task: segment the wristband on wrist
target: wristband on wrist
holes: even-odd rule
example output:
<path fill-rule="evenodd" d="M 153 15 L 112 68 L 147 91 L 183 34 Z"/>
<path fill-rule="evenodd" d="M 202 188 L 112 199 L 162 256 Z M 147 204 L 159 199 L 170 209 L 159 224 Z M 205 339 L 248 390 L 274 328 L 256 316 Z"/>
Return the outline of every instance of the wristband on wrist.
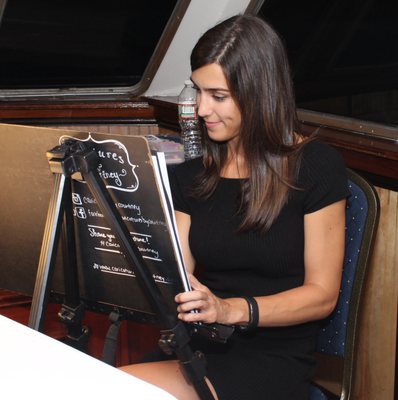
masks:
<path fill-rule="evenodd" d="M 243 332 L 251 332 L 257 328 L 259 320 L 259 310 L 257 302 L 253 297 L 243 297 L 243 299 L 245 299 L 248 304 L 249 310 L 249 321 L 247 325 L 241 325 L 239 326 L 239 330 Z"/>

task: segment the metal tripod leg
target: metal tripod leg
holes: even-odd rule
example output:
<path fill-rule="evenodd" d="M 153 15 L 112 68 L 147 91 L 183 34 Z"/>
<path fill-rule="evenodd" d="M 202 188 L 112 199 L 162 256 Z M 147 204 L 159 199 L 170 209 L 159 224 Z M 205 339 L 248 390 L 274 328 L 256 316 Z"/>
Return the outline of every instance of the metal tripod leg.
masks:
<path fill-rule="evenodd" d="M 48 299 L 49 287 L 51 280 L 56 253 L 56 247 L 58 242 L 62 224 L 63 212 L 63 205 L 65 194 L 65 176 L 61 174 L 56 174 L 53 192 L 50 200 L 41 250 L 31 307 L 29 318 L 28 326 L 39 331 L 43 331 L 44 318 Z"/>
<path fill-rule="evenodd" d="M 43 331 L 49 293 L 55 264 L 57 249 L 62 228 L 63 265 L 65 292 L 64 302 L 58 315 L 62 323 L 66 324 L 68 333 L 65 342 L 82 351 L 87 351 L 88 328 L 81 326 L 84 313 L 84 309 L 80 301 L 76 264 L 76 258 L 71 200 L 71 178 L 60 173 L 55 173 L 55 180 L 53 192 L 50 200 L 42 244 L 39 262 L 28 325 L 35 330 Z"/>

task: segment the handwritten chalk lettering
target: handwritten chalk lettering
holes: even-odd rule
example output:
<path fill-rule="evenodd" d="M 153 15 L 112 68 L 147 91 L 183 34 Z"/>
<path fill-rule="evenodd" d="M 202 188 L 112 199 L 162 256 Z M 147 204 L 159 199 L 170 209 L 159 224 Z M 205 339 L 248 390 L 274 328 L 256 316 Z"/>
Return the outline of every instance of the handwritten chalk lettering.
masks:
<path fill-rule="evenodd" d="M 133 236 L 133 238 L 132 236 L 134 242 L 136 242 L 146 244 L 150 244 L 149 238 L 148 236 L 142 237 Z"/>
<path fill-rule="evenodd" d="M 118 243 L 114 242 L 105 242 L 105 246 L 109 248 L 120 248 L 120 245 Z"/>
<path fill-rule="evenodd" d="M 108 271 L 112 270 L 111 269 L 109 266 L 105 265 L 98 264 L 94 262 L 93 267 L 93 269 L 103 271 L 103 270 Z"/>
<path fill-rule="evenodd" d="M 103 218 L 104 216 L 103 214 L 97 211 L 93 211 L 89 209 L 87 211 L 89 216 L 92 217 L 96 217 Z"/>
<path fill-rule="evenodd" d="M 156 282 L 168 284 L 173 284 L 173 280 L 167 277 L 162 276 L 157 274 L 153 274 L 153 277 Z"/>
<path fill-rule="evenodd" d="M 110 231 L 111 229 L 108 227 L 104 226 L 92 225 L 88 225 L 88 227 L 91 227 L 104 230 Z"/>
<path fill-rule="evenodd" d="M 117 242 L 113 241 L 115 240 L 115 235 L 109 233 L 105 233 L 97 231 L 94 226 L 90 226 L 88 227 L 89 235 L 90 237 L 97 238 L 106 239 L 104 240 L 100 240 L 100 247 L 116 248 L 120 248 L 120 246 Z"/>
<path fill-rule="evenodd" d="M 112 272 L 119 274 L 135 276 L 135 274 L 130 269 L 122 267 L 118 267 L 112 266 L 111 269 Z"/>
<path fill-rule="evenodd" d="M 111 266 L 100 264 L 94 262 L 92 266 L 94 270 L 98 270 L 98 271 L 112 274 L 121 275 L 135 278 L 136 276 L 133 270 L 123 267 Z M 157 274 L 153 274 L 152 276 L 156 282 L 166 284 L 173 284 L 174 282 L 171 278 L 167 277 Z"/>
<path fill-rule="evenodd" d="M 116 206 L 121 209 L 127 209 L 131 210 L 136 211 L 139 216 L 141 215 L 141 209 L 140 205 L 134 204 L 129 204 L 117 203 Z"/>
<path fill-rule="evenodd" d="M 138 223 L 146 225 L 147 227 L 152 226 L 166 226 L 166 223 L 163 221 L 157 220 L 147 219 L 141 216 L 141 217 L 136 218 L 134 217 L 122 216 L 122 219 L 125 221 L 136 223 Z"/>
<path fill-rule="evenodd" d="M 91 238 L 92 237 L 97 237 L 106 239 L 107 238 L 107 234 L 106 233 L 98 232 L 95 228 L 91 227 L 88 228 L 88 230 Z"/>
<path fill-rule="evenodd" d="M 95 140 L 89 132 L 87 139 L 77 139 L 82 141 L 106 146 L 106 149 L 102 148 L 99 148 L 95 145 L 92 147 L 97 153 L 103 164 L 98 165 L 97 169 L 99 174 L 106 182 L 105 186 L 115 190 L 127 192 L 136 192 L 139 188 L 140 184 L 138 176 L 135 170 L 140 166 L 131 162 L 128 150 L 124 144 L 118 141 L 112 139 L 108 140 Z M 71 139 L 76 140 L 75 137 L 65 135 L 59 138 L 59 144 L 65 143 L 66 140 Z"/>
<path fill-rule="evenodd" d="M 151 259 L 160 260 L 158 261 L 162 260 L 159 258 L 159 252 L 156 250 L 151 248 L 145 247 L 138 247 L 139 251 L 144 255 L 144 254 L 151 257 Z"/>
<path fill-rule="evenodd" d="M 97 204 L 97 202 L 94 198 L 85 196 L 83 198 L 83 203 L 88 204 Z"/>
<path fill-rule="evenodd" d="M 121 251 L 117 250 L 110 249 L 106 249 L 102 247 L 94 247 L 94 250 L 101 251 L 105 252 L 118 254 L 122 254 Z M 105 244 L 104 245 L 105 247 Z"/>
<path fill-rule="evenodd" d="M 115 239 L 115 235 L 111 234 L 112 233 L 107 233 L 107 238 L 110 242 L 111 241 Z"/>
<path fill-rule="evenodd" d="M 102 239 L 99 243 L 101 247 L 94 247 L 95 250 L 103 252 L 112 252 L 110 253 L 124 254 L 119 250 L 115 250 L 114 248 L 118 249 L 120 246 L 117 242 L 112 242 L 102 241 Z M 163 260 L 159 257 L 159 253 L 157 250 L 150 248 L 146 247 L 146 248 L 137 246 L 138 250 L 142 253 L 142 257 L 146 259 L 148 259 L 159 262 L 163 262 Z"/>
<path fill-rule="evenodd" d="M 127 268 L 123 267 L 111 266 L 100 264 L 94 262 L 92 266 L 94 270 L 97 270 L 101 272 L 111 273 L 115 274 L 128 276 L 135 277 L 135 275 L 133 271 Z"/>
<path fill-rule="evenodd" d="M 123 183 L 121 178 L 126 177 L 128 172 L 124 169 L 123 168 L 120 172 L 112 171 L 107 171 L 103 169 L 105 167 L 101 164 L 99 164 L 97 168 L 97 170 L 100 176 L 105 180 L 112 180 L 118 187 L 122 187 Z"/>
<path fill-rule="evenodd" d="M 125 164 L 125 162 L 122 156 L 117 154 L 117 153 L 109 151 L 98 150 L 98 154 L 99 158 L 108 159 L 115 161 L 117 161 L 121 164 Z"/>

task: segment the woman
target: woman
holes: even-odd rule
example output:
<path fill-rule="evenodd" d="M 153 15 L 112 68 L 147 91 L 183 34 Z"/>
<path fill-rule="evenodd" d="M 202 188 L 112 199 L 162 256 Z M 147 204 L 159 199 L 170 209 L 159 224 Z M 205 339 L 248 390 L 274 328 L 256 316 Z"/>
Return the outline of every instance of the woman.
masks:
<path fill-rule="evenodd" d="M 179 165 L 171 178 L 176 217 L 187 270 L 192 274 L 200 267 L 200 274 L 190 276 L 193 291 L 176 295 L 178 317 L 185 322 L 197 321 L 235 325 L 235 332 L 226 345 L 218 344 L 199 339 L 195 345 L 205 353 L 208 364 L 207 379 L 216 399 L 308 399 L 309 383 L 314 371 L 313 353 L 317 331 L 317 321 L 331 313 L 337 300 L 341 276 L 344 249 L 345 199 L 349 194 L 344 166 L 337 152 L 323 144 L 300 137 L 297 123 L 294 99 L 286 54 L 280 39 L 267 23 L 254 16 L 236 16 L 221 23 L 204 34 L 197 43 L 191 55 L 192 79 L 197 89 L 198 113 L 204 124 L 204 157 Z M 126 371 L 165 388 L 179 399 L 197 399 L 196 391 L 184 379 L 175 360 L 125 367 Z"/>

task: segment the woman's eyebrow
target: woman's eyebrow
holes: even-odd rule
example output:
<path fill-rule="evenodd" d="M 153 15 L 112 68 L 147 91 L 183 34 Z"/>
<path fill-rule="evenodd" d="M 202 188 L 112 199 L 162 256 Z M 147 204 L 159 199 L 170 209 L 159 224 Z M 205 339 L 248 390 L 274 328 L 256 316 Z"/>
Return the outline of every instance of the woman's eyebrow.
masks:
<path fill-rule="evenodd" d="M 220 87 L 216 87 L 212 88 L 213 87 L 205 88 L 199 88 L 199 87 L 191 77 L 191 81 L 193 82 L 195 88 L 203 91 L 212 92 L 228 92 L 229 94 L 230 90 L 229 89 Z"/>
<path fill-rule="evenodd" d="M 202 90 L 210 92 L 228 92 L 229 94 L 230 90 L 229 89 L 221 88 L 206 88 L 202 89 Z"/>
<path fill-rule="evenodd" d="M 212 92 L 210 93 L 218 92 L 222 92 L 229 93 L 230 91 L 229 89 L 221 88 L 216 88 L 218 87 L 212 88 L 213 87 L 205 88 L 199 88 L 195 83 L 194 85 L 195 89 L 207 92 Z"/>

